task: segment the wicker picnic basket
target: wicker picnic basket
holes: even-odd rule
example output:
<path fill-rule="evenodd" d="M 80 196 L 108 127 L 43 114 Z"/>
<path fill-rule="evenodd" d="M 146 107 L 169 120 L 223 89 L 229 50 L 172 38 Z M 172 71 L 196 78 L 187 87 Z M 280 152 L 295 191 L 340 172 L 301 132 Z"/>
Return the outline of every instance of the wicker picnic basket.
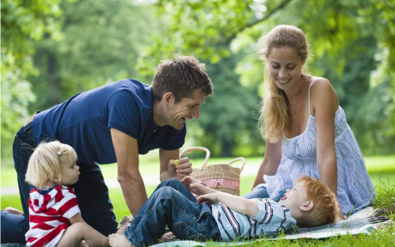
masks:
<path fill-rule="evenodd" d="M 198 150 L 206 152 L 206 157 L 201 169 L 193 169 L 191 176 L 195 177 L 201 181 L 207 186 L 216 190 L 228 193 L 235 195 L 240 195 L 240 174 L 244 167 L 245 163 L 245 159 L 242 157 L 237 158 L 232 160 L 226 164 L 215 164 L 207 166 L 208 161 L 210 156 L 210 152 L 207 148 L 201 147 L 191 147 L 184 150 L 180 153 L 180 158 L 185 154 L 192 151 Z M 241 168 L 233 167 L 230 165 L 238 161 L 242 161 Z"/>

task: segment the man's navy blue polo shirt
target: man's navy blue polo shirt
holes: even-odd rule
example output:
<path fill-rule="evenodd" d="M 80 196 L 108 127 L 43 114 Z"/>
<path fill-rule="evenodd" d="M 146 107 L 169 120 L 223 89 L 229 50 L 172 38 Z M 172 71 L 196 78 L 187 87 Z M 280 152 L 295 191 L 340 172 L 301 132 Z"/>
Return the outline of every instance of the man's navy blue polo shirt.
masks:
<path fill-rule="evenodd" d="M 136 80 L 131 79 L 123 80 L 75 95 L 64 103 L 57 105 L 36 115 L 33 124 L 33 133 L 35 142 L 37 145 L 43 140 L 47 140 L 56 139 L 63 143 L 69 144 L 76 150 L 78 157 L 78 164 L 85 163 L 91 164 L 96 161 L 101 164 L 116 163 L 116 158 L 114 148 L 112 142 L 110 128 L 114 128 L 123 132 L 138 140 L 138 148 L 139 154 L 145 154 L 149 151 L 158 148 L 169 150 L 179 149 L 184 144 L 186 132 L 186 124 L 182 130 L 177 130 L 170 126 L 158 127 L 155 124 L 153 118 L 153 100 L 150 86 L 144 84 Z"/>

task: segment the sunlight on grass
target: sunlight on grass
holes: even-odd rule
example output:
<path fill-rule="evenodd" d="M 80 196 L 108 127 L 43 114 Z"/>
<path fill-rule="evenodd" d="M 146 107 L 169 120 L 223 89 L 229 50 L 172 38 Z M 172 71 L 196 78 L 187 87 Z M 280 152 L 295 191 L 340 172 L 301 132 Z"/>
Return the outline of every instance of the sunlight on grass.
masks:
<path fill-rule="evenodd" d="M 370 174 L 378 174 L 382 173 L 384 177 L 386 173 L 395 173 L 395 155 L 390 156 L 376 156 L 364 157 L 366 163 L 367 169 Z M 1 173 L 1 187 L 10 186 L 17 186 L 16 172 L 13 167 L 12 159 L 2 160 Z M 159 164 L 156 158 L 151 155 L 147 157 L 140 156 L 140 164 L 139 168 L 142 175 L 153 174 L 159 174 Z M 101 165 L 102 172 L 105 179 L 111 178 L 116 179 L 117 175 L 117 168 L 116 164 L 110 164 L 108 165 Z M 262 157 L 246 157 L 246 167 L 254 166 L 258 170 L 259 166 L 262 161 Z M 234 158 L 211 158 L 208 164 L 225 164 Z M 204 160 L 205 159 L 192 159 L 193 167 L 196 168 L 200 168 Z M 236 168 L 239 164 L 235 163 Z"/>
<path fill-rule="evenodd" d="M 378 195 L 376 201 L 379 203 L 385 203 L 379 198 L 388 198 L 388 194 L 384 194 L 390 189 L 394 189 L 395 173 L 395 156 L 377 156 L 373 157 L 367 157 L 365 158 L 368 170 L 374 186 L 382 186 L 386 183 L 388 188 L 381 190 L 377 189 Z M 121 189 L 110 189 L 110 198 L 114 206 L 114 211 L 118 220 L 127 215 L 129 211 L 124 200 Z M 3 163 L 1 170 L 1 186 L 17 186 L 16 177 L 16 173 L 12 165 Z M 140 169 L 143 175 L 159 173 L 159 166 L 154 158 L 147 159 L 141 158 L 141 162 Z M 1 196 L 1 208 L 3 209 L 8 206 L 9 206 L 21 209 L 21 204 L 19 200 L 19 195 L 8 195 L 4 196 Z M 241 176 L 240 191 L 242 195 L 250 191 L 255 180 L 255 176 Z M 105 179 L 115 179 L 117 175 L 117 168 L 115 163 L 110 165 L 102 165 L 101 168 Z M 261 157 L 250 157 L 246 159 L 246 166 L 251 165 L 258 168 L 261 161 Z M 232 158 L 211 158 L 208 164 L 221 164 L 229 162 Z M 151 195 L 157 185 L 148 185 L 146 189 L 148 196 Z M 192 161 L 195 166 L 200 167 L 204 159 L 193 159 Z M 389 204 L 388 199 L 385 205 Z M 10 160 L 6 162 L 13 162 Z"/>
<path fill-rule="evenodd" d="M 281 239 L 274 241 L 264 238 L 258 239 L 254 242 L 246 242 L 246 244 L 240 246 L 282 246 L 286 247 L 291 246 L 341 246 L 345 247 L 352 246 L 364 247 L 377 246 L 392 246 L 395 241 L 395 226 L 392 224 L 374 231 L 369 235 L 361 234 L 353 236 L 349 235 L 328 238 L 323 240 L 315 239 L 301 239 L 295 240 Z M 374 184 L 376 188 L 377 194 L 374 207 L 377 208 L 384 208 L 389 209 L 394 206 L 395 190 L 395 184 L 391 181 L 395 181 L 395 172 L 392 173 L 376 174 L 371 175 Z M 114 212 L 118 221 L 125 215 L 129 215 L 129 211 L 123 198 L 122 191 L 119 189 L 110 189 L 110 198 L 114 206 Z M 1 197 L 2 210 L 7 206 L 14 207 L 21 210 L 19 195 L 9 195 Z M 249 192 L 256 177 L 241 177 L 241 194 Z M 147 195 L 150 195 L 155 190 L 156 185 L 146 186 Z M 393 221 L 395 219 L 393 214 L 387 214 Z M 219 246 L 211 242 L 209 246 Z"/>

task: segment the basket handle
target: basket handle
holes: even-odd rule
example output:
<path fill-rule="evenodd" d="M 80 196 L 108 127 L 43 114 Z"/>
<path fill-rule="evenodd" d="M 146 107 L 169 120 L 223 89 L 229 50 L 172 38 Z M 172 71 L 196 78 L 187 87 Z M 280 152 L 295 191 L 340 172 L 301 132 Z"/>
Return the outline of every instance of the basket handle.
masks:
<path fill-rule="evenodd" d="M 179 156 L 180 158 L 185 154 L 189 152 L 197 150 L 204 151 L 206 152 L 206 157 L 202 166 L 202 168 L 205 167 L 208 162 L 208 161 L 210 157 L 210 152 L 207 148 L 201 147 L 192 147 L 188 148 L 182 151 Z"/>
<path fill-rule="evenodd" d="M 227 164 L 230 165 L 238 161 L 242 161 L 242 165 L 240 169 L 240 171 L 241 173 L 243 169 L 245 164 L 245 158 L 242 157 L 236 158 L 232 160 Z"/>

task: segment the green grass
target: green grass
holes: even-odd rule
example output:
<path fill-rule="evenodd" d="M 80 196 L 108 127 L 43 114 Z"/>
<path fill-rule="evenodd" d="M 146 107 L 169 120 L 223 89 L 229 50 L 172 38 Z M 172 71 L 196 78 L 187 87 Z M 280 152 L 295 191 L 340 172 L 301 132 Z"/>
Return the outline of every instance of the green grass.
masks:
<path fill-rule="evenodd" d="M 370 235 L 361 234 L 356 236 L 349 235 L 330 238 L 325 240 L 313 240 L 309 239 L 291 240 L 282 239 L 275 241 L 271 241 L 263 239 L 254 243 L 248 243 L 247 246 L 344 246 L 394 246 L 395 240 L 395 226 L 391 225 L 374 232 Z M 373 207 L 390 209 L 395 206 L 395 156 L 377 156 L 375 157 L 365 157 L 366 165 L 373 183 L 377 192 L 377 196 Z M 114 211 L 118 221 L 124 216 L 130 214 L 123 197 L 121 189 L 110 189 L 110 198 L 114 206 Z M 17 186 L 16 179 L 16 174 L 12 166 L 2 164 L 1 171 L 1 186 Z M 142 174 L 152 174 L 159 173 L 159 165 L 155 160 L 143 159 L 140 166 L 140 170 Z M 1 209 L 9 206 L 21 209 L 21 205 L 19 195 L 7 195 L 1 197 Z M 241 195 L 250 191 L 255 180 L 255 176 L 241 177 Z M 101 166 L 103 174 L 106 179 L 111 178 L 116 178 L 116 164 L 106 165 Z M 260 157 L 246 158 L 246 165 L 252 164 L 257 166 L 262 160 L 261 156 Z M 215 159 L 211 158 L 209 164 L 217 164 L 230 162 L 231 158 Z M 152 194 L 157 185 L 150 185 L 145 187 L 148 195 Z M 202 159 L 192 160 L 195 166 L 200 167 L 203 161 Z M 394 215 L 388 214 L 391 219 L 394 220 Z"/>
<path fill-rule="evenodd" d="M 366 164 L 367 169 L 370 174 L 378 174 L 395 173 L 395 154 L 390 156 L 374 156 L 364 157 Z M 11 158 L 6 160 L 2 160 L 1 173 L 1 187 L 13 186 L 17 186 L 16 172 L 13 167 L 13 162 Z M 152 158 L 152 154 L 149 158 L 140 155 L 140 167 L 139 167 L 141 174 L 159 174 L 159 164 L 156 157 Z M 108 165 L 101 165 L 102 172 L 105 179 L 117 177 L 117 169 L 116 164 L 110 164 Z M 262 157 L 247 157 L 245 166 L 258 166 L 262 161 Z M 228 162 L 234 158 L 212 158 L 209 160 L 209 164 L 224 164 Z M 194 169 L 195 168 L 200 168 L 203 162 L 203 159 L 192 159 Z M 239 163 L 235 163 L 235 166 L 239 166 Z"/>

